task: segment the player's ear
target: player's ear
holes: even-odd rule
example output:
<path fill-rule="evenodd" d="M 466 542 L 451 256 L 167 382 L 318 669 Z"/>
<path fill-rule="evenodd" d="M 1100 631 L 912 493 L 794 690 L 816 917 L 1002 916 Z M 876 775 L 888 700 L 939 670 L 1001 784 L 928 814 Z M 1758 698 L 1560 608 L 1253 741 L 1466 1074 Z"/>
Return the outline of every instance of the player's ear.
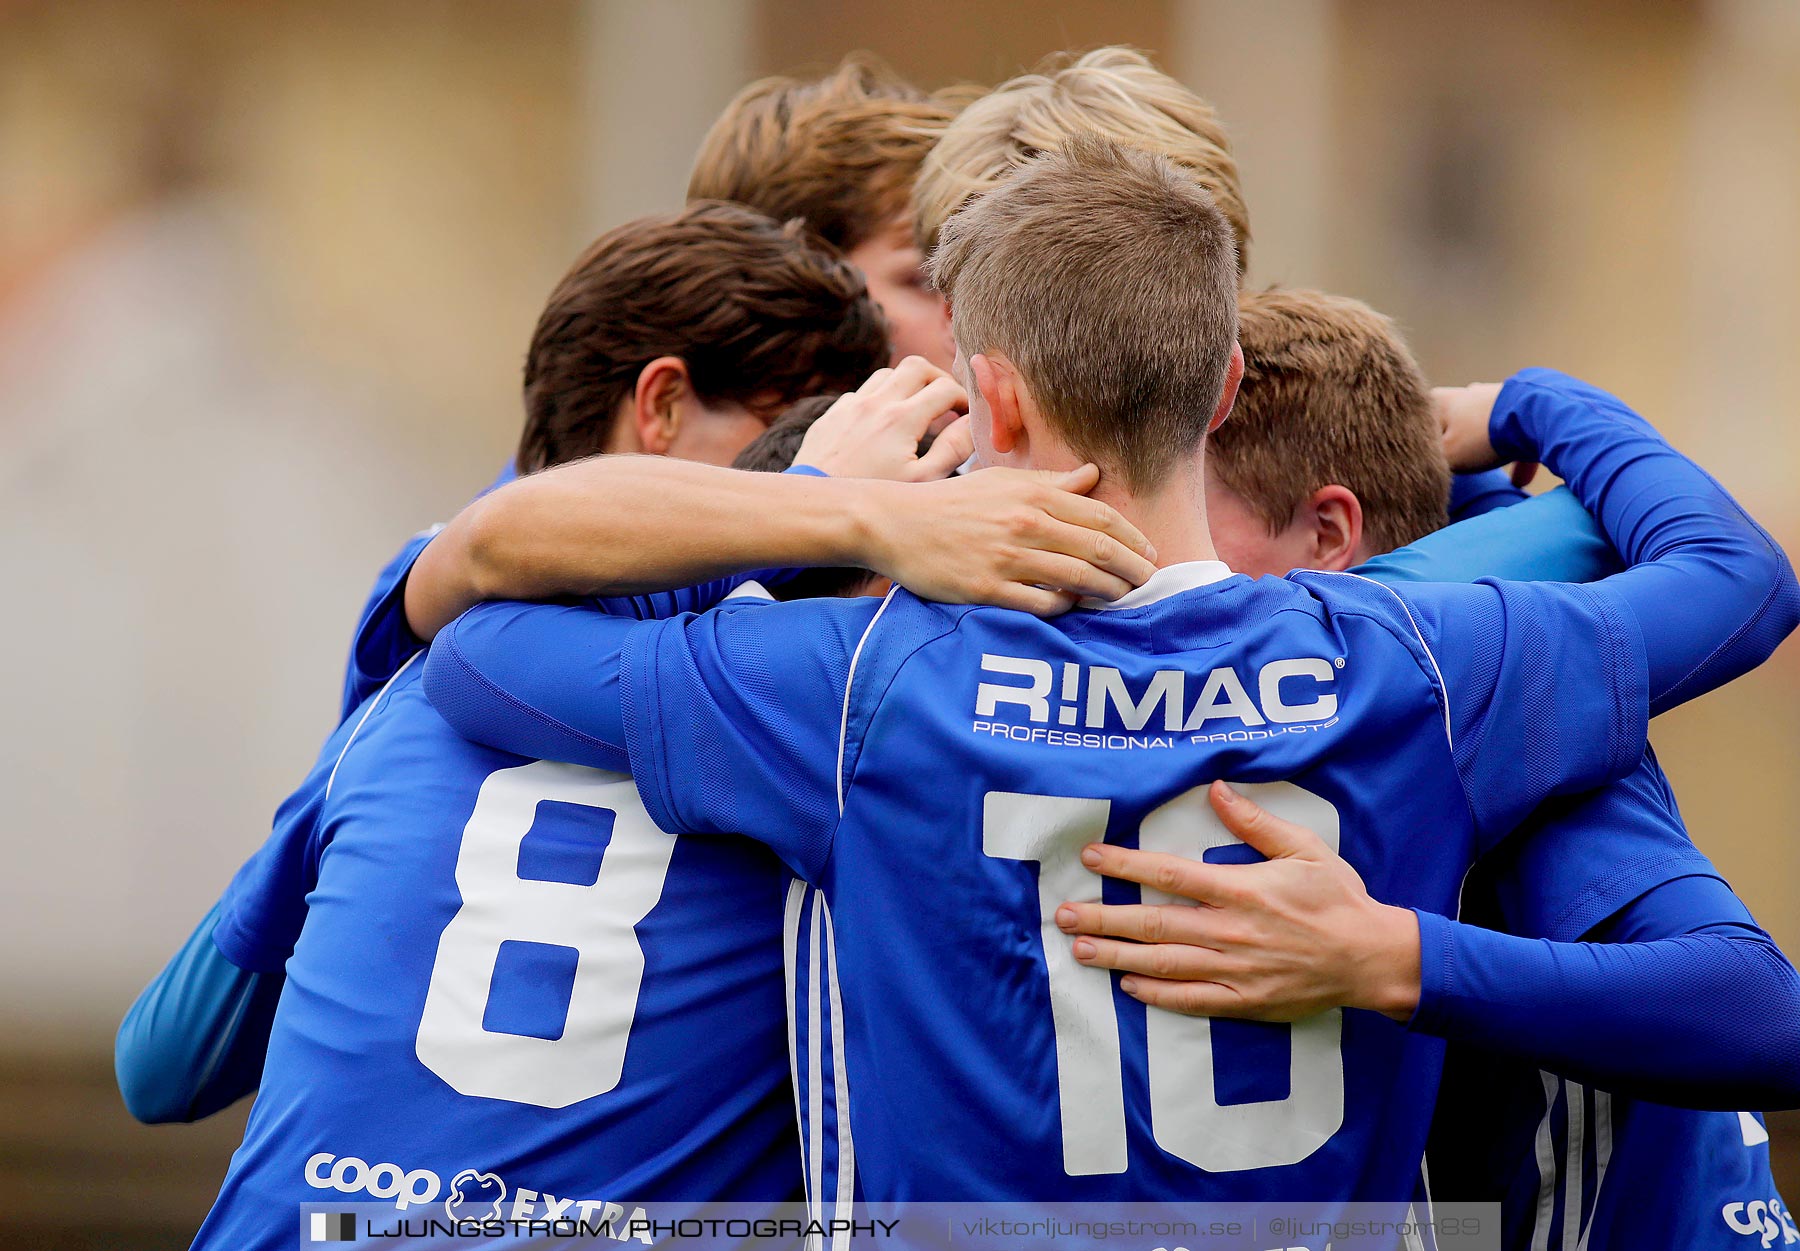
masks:
<path fill-rule="evenodd" d="M 1006 455 L 1016 450 L 1025 437 L 1025 431 L 1018 377 L 1010 362 L 1003 355 L 982 353 L 969 358 L 971 377 L 988 409 L 989 443 L 997 454 Z"/>
<path fill-rule="evenodd" d="M 1245 370 L 1245 362 L 1241 345 L 1234 341 L 1219 402 L 1208 424 L 1208 432 L 1215 430 L 1228 418 L 1235 401 Z"/>
<path fill-rule="evenodd" d="M 1363 517 L 1359 498 L 1348 488 L 1335 483 L 1315 490 L 1302 505 L 1302 515 L 1309 526 L 1312 552 L 1306 567 L 1327 571 L 1342 571 L 1360 562 L 1362 557 Z"/>
<path fill-rule="evenodd" d="M 664 356 L 652 360 L 641 370 L 636 383 L 631 416 L 639 447 L 645 452 L 656 455 L 667 454 L 678 436 L 688 399 L 694 394 L 686 363 L 680 357 Z"/>

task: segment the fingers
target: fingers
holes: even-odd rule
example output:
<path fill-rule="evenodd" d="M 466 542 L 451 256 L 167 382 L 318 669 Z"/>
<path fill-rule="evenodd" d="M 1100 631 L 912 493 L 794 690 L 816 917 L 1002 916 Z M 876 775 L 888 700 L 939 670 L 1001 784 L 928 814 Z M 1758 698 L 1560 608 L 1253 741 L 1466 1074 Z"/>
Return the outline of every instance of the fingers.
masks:
<path fill-rule="evenodd" d="M 920 356 L 908 356 L 895 366 L 876 370 L 857 392 L 877 400 L 898 397 L 918 390 L 938 379 L 951 379 L 949 374 Z"/>
<path fill-rule="evenodd" d="M 1081 856 L 1083 864 L 1096 873 L 1148 886 L 1167 894 L 1217 906 L 1230 902 L 1233 896 L 1226 886 L 1228 872 L 1242 866 L 1215 866 L 1176 855 L 1150 852 L 1095 842 L 1084 848 Z"/>
<path fill-rule="evenodd" d="M 891 420 L 907 432 L 915 442 L 921 439 L 942 414 L 949 412 L 961 413 L 967 409 L 967 392 L 953 379 L 946 375 L 929 380 L 915 392 L 896 399 L 887 409 Z"/>
<path fill-rule="evenodd" d="M 1099 468 L 1091 462 L 1075 469 L 1059 475 L 1048 475 L 1053 484 L 1062 490 L 1084 495 L 1096 487 L 1101 477 Z"/>
<path fill-rule="evenodd" d="M 1451 427 L 1455 401 L 1461 396 L 1463 388 L 1438 386 L 1430 389 L 1429 397 L 1431 409 L 1441 433 L 1447 433 Z"/>
<path fill-rule="evenodd" d="M 966 412 L 968 403 L 966 391 L 951 375 L 920 357 L 908 357 L 895 367 L 878 371 L 858 390 L 859 412 L 863 419 L 879 422 L 883 429 L 896 429 L 914 444 L 933 428 L 955 420 L 957 415 Z"/>
<path fill-rule="evenodd" d="M 1204 909 L 1183 905 L 1114 905 L 1086 902 L 1069 902 L 1060 906 L 1054 916 L 1059 928 L 1071 935 L 1129 939 L 1141 943 L 1182 943 L 1208 947 L 1207 916 Z"/>
<path fill-rule="evenodd" d="M 1245 843 L 1270 860 L 1292 856 L 1319 858 L 1331 855 L 1329 849 L 1315 833 L 1303 827 L 1275 816 L 1239 793 L 1223 780 L 1213 782 L 1209 792 L 1211 804 L 1225 826 Z"/>
<path fill-rule="evenodd" d="M 1069 592 L 1078 597 L 1089 597 L 1106 601 L 1116 600 L 1134 589 L 1134 584 L 1082 558 L 1046 548 L 1031 548 L 1015 553 L 1005 573 L 1013 581 Z"/>
<path fill-rule="evenodd" d="M 1080 590 L 1109 600 L 1118 598 L 1146 581 L 1154 572 L 1155 566 L 1140 553 L 1108 533 L 1050 516 L 1044 516 L 1017 538 L 1027 550 L 1057 555 L 1069 564 L 1052 568 L 1052 584 Z M 1101 577 L 1098 581 L 1074 568 L 1082 564 Z M 1065 580 L 1064 570 L 1077 581 Z"/>
<path fill-rule="evenodd" d="M 916 462 L 916 480 L 928 481 L 948 477 L 973 453 L 973 435 L 969 418 L 965 415 L 957 418 L 939 432 L 926 454 Z"/>
<path fill-rule="evenodd" d="M 1228 986 L 1207 982 L 1166 980 L 1137 974 L 1122 978 L 1120 985 L 1126 993 L 1147 1005 L 1186 1015 L 1214 1017 L 1241 1017 L 1246 1015 L 1246 1006 L 1238 992 Z"/>
<path fill-rule="evenodd" d="M 1498 463 L 1491 441 L 1489 427 L 1492 410 L 1502 388 L 1493 384 L 1472 384 L 1464 387 L 1434 388 L 1431 394 L 1432 408 L 1442 434 L 1445 453 L 1452 469 L 1458 472 L 1471 472 L 1492 467 Z"/>
<path fill-rule="evenodd" d="M 947 372 L 921 356 L 912 355 L 902 359 L 900 363 L 893 368 L 893 377 L 895 385 L 916 387 L 931 379 L 950 377 Z"/>
<path fill-rule="evenodd" d="M 966 392 L 964 393 L 965 402 L 961 409 L 949 409 L 937 415 L 929 424 L 926 431 L 926 435 L 933 438 L 966 416 Z"/>
<path fill-rule="evenodd" d="M 1017 510 L 1005 523 L 1017 552 L 1016 564 L 1003 572 L 1016 579 L 1053 586 L 1108 600 L 1115 600 L 1146 581 L 1156 568 L 1150 561 L 1109 533 L 1064 520 L 1046 510 L 1046 506 L 1062 509 L 1062 501 L 1084 502 L 1057 490 L 1041 495 L 1031 493 L 1025 500 L 1011 499 Z M 982 474 L 997 474 L 1005 471 L 985 470 Z M 1089 520 L 1098 515 L 1089 511 Z"/>
<path fill-rule="evenodd" d="M 1142 563 L 1135 563 L 1130 570 L 1116 569 L 1120 574 L 1134 579 L 1134 584 L 1140 584 L 1154 573 L 1155 549 L 1143 533 L 1108 504 L 1085 497 L 1099 482 L 1100 470 L 1090 463 L 1066 472 L 1032 471 L 1031 476 L 1056 489 L 1041 505 L 1054 516 L 1075 526 L 1104 534 L 1142 558 Z"/>
<path fill-rule="evenodd" d="M 1021 583 L 1007 583 L 990 595 L 982 595 L 978 601 L 1030 613 L 1041 618 L 1053 617 L 1068 611 L 1080 597 L 1065 592 Z"/>
<path fill-rule="evenodd" d="M 1107 567 L 1140 585 L 1155 572 L 1156 549 L 1140 530 L 1108 504 L 1060 488 L 1045 501 L 1045 508 L 1056 518 L 1071 525 L 1109 538 L 1136 557 L 1127 567 Z"/>
<path fill-rule="evenodd" d="M 1078 962 L 1088 966 L 1144 975 L 1169 981 L 1224 981 L 1230 978 L 1220 954 L 1202 947 L 1174 943 L 1146 944 L 1104 938 L 1082 937 L 1073 942 L 1073 954 Z"/>

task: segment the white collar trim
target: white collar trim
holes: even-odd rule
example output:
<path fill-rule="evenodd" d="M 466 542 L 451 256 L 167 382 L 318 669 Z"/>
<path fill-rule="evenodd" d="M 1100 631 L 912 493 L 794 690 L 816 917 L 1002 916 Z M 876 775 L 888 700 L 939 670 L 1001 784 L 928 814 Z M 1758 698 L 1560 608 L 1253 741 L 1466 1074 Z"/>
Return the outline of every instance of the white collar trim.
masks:
<path fill-rule="evenodd" d="M 1225 563 L 1216 559 L 1179 563 L 1158 569 L 1149 580 L 1120 599 L 1111 602 L 1088 598 L 1080 600 L 1080 607 L 1102 611 L 1140 608 L 1200 587 L 1220 582 L 1236 575 Z"/>

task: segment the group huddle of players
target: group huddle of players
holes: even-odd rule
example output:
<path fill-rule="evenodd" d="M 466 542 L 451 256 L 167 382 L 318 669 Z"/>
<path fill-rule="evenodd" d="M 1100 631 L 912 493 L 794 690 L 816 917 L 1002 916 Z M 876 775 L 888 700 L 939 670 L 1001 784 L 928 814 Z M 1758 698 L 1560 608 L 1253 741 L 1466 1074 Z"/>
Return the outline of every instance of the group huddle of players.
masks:
<path fill-rule="evenodd" d="M 1392 323 L 1358 301 L 1311 291 L 1241 289 L 1250 226 L 1225 134 L 1211 106 L 1130 50 L 1100 49 L 987 91 L 928 94 L 858 57 L 821 80 L 754 83 L 719 118 L 695 161 L 688 206 L 602 235 L 555 289 L 530 341 L 517 463 L 453 522 L 415 537 L 382 573 L 356 630 L 338 728 L 231 886 L 123 1022 L 116 1059 L 127 1106 L 144 1121 L 193 1121 L 258 1090 L 246 1133 L 196 1248 L 286 1247 L 301 1203 L 377 1201 L 401 1214 L 614 1220 L 684 1200 L 801 1201 L 824 1222 L 868 1204 L 927 1201 L 1502 1200 L 1507 1248 L 1730 1248 L 1800 1243 L 1771 1178 L 1760 1109 L 1800 1104 L 1800 978 L 1691 841 L 1646 741 L 1648 718 L 1760 665 L 1800 619 L 1800 588 L 1782 552 L 1718 485 L 1611 394 L 1552 370 L 1525 369 L 1501 385 L 1430 391 Z M 1568 485 L 1528 498 L 1498 465 L 1543 462 Z"/>

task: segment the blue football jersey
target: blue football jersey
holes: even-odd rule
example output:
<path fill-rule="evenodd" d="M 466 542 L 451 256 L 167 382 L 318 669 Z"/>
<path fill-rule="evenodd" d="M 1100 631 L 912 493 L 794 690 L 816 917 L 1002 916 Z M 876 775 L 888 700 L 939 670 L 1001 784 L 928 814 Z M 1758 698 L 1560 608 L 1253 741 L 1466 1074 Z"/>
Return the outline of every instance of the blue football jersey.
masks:
<path fill-rule="evenodd" d="M 790 895 L 789 913 L 811 916 L 822 961 L 805 1065 L 802 1111 L 837 1125 L 806 1148 L 838 1162 L 832 1191 L 877 1199 L 1412 1199 L 1443 1052 L 1438 1043 L 1373 1014 L 1335 1011 L 1289 1027 L 1146 1014 L 1101 971 L 1076 967 L 1051 913 L 1062 899 L 1136 900 L 1141 892 L 1087 874 L 1077 854 L 1096 838 L 1203 858 L 1242 855 L 1205 803 L 1204 786 L 1222 776 L 1338 847 L 1380 899 L 1452 915 L 1466 869 L 1552 795 L 1584 792 L 1626 775 L 1642 758 L 1649 709 L 1672 706 L 1758 663 L 1800 615 L 1800 589 L 1774 545 L 1727 496 L 1614 399 L 1548 371 L 1527 371 L 1503 387 L 1492 428 L 1497 448 L 1539 449 L 1644 564 L 1598 587 L 1496 583 L 1392 590 L 1354 575 L 1305 574 L 1250 582 L 1209 561 L 1167 568 L 1118 603 L 1048 621 L 999 610 L 927 604 L 899 591 L 878 605 L 842 601 L 738 608 L 663 623 L 629 624 L 576 608 L 488 604 L 435 639 L 425 679 L 434 704 L 464 733 L 497 746 L 630 772 L 662 829 L 754 835 L 821 892 L 817 907 Z"/>
<path fill-rule="evenodd" d="M 1373 1014 L 1335 1011 L 1291 1026 L 1154 1015 L 1118 992 L 1109 973 L 1075 965 L 1052 913 L 1067 898 L 1129 902 L 1137 893 L 1081 867 L 1080 847 L 1099 838 L 1204 858 L 1242 854 L 1206 803 L 1205 786 L 1219 776 L 1334 843 L 1383 900 L 1450 913 L 1473 857 L 1554 791 L 1595 786 L 1623 772 L 1643 749 L 1642 664 L 1601 598 L 1571 587 L 1431 588 L 1408 597 L 1344 574 L 1252 581 L 1208 562 L 1167 569 L 1115 606 L 1045 622 L 1019 613 L 930 604 L 898 591 L 879 606 L 836 602 L 732 609 L 633 629 L 619 658 L 620 699 L 634 771 L 653 817 L 666 828 L 749 833 L 770 843 L 821 895 L 797 903 L 818 968 L 795 991 L 813 1009 L 796 1030 L 805 1143 L 816 1198 L 973 1199 L 1413 1198 L 1441 1061 L 1441 1044 Z M 539 664 L 553 659 L 529 632 L 516 640 Z"/>
<path fill-rule="evenodd" d="M 259 1096 L 219 1198 L 195 1245 L 208 1248 L 288 1247 L 293 1226 L 270 1216 L 304 1202 L 383 1201 L 414 1215 L 600 1218 L 674 1199 L 796 1200 L 801 1187 L 786 1039 L 781 921 L 789 876 L 767 850 L 746 841 L 670 835 L 654 825 L 628 776 L 526 759 L 477 746 L 454 734 L 421 695 L 418 664 L 410 664 L 334 734 L 309 780 L 282 810 L 275 834 L 229 888 L 214 942 L 240 967 L 287 970 Z"/>

